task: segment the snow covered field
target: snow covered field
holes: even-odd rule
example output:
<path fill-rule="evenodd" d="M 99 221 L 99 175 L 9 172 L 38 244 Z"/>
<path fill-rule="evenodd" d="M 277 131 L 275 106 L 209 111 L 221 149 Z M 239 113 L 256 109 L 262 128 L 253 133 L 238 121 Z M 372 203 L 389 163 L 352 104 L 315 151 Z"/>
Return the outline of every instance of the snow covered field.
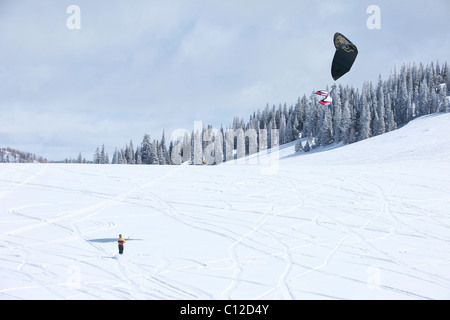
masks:
<path fill-rule="evenodd" d="M 0 299 L 358 299 L 450 299 L 450 114 L 439 114 L 418 118 L 399 130 L 347 146 L 297 155 L 292 144 L 269 156 L 254 156 L 241 162 L 217 166 L 162 166 L 43 164 L 0 164 Z M 117 238 L 120 233 L 129 238 L 122 257 L 117 254 Z"/>

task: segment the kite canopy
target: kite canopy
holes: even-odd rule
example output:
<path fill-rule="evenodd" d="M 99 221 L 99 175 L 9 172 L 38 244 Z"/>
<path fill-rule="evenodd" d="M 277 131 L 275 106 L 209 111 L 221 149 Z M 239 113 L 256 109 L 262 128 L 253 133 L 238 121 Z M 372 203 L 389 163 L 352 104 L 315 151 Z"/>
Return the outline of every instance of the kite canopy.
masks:
<path fill-rule="evenodd" d="M 324 97 L 319 103 L 323 105 L 328 105 L 332 103 L 332 99 L 327 91 L 321 90 L 317 91 L 316 90 L 315 94 Z"/>
<path fill-rule="evenodd" d="M 335 81 L 341 77 L 348 72 L 349 72 L 358 54 L 357 47 L 349 40 L 343 35 L 339 33 L 335 33 L 334 38 L 334 43 L 336 50 L 333 60 L 331 70 L 332 76 Z"/>
<path fill-rule="evenodd" d="M 329 93 L 328 92 L 323 90 L 318 90 L 320 91 L 316 91 L 315 94 L 317 95 L 324 96 L 324 97 L 328 96 Z"/>
<path fill-rule="evenodd" d="M 319 101 L 320 104 L 324 105 L 328 105 L 332 103 L 332 99 L 328 94 L 328 96 L 323 99 L 324 100 Z"/>

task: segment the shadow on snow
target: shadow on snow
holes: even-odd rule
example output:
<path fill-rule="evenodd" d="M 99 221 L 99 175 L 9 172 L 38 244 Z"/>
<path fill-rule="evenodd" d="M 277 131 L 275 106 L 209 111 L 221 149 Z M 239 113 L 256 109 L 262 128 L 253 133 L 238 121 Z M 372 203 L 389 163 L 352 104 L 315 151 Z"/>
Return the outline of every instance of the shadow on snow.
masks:
<path fill-rule="evenodd" d="M 99 238 L 97 239 L 88 239 L 89 242 L 103 243 L 116 242 L 117 242 L 118 238 Z M 139 241 L 144 239 L 136 239 L 132 238 L 134 239 L 126 239 L 127 243 L 129 241 Z"/>

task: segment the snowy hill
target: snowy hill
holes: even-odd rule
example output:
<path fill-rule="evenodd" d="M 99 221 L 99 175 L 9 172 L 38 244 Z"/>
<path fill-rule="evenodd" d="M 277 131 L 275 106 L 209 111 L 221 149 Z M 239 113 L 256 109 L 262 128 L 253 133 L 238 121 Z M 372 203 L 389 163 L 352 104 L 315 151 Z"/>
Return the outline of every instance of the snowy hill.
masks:
<path fill-rule="evenodd" d="M 276 152 L 218 166 L 160 166 L 33 164 L 0 164 L 0 299 L 318 299 L 450 299 L 450 114 L 436 114 L 417 119 L 398 130 L 353 144 L 304 154 L 294 154 L 294 143 Z M 128 239 L 123 257 L 117 254 L 117 238 L 120 232 Z"/>

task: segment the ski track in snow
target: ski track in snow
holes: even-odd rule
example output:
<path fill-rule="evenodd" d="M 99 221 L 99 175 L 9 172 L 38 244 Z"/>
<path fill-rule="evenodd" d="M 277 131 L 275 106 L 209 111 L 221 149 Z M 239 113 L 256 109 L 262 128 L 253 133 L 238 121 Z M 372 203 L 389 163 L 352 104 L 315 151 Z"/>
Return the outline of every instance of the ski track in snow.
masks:
<path fill-rule="evenodd" d="M 273 174 L 261 174 L 264 165 L 235 164 L 216 166 L 181 166 L 171 167 L 32 164 L 0 164 L 0 299 L 353 299 L 450 299 L 450 179 L 446 173 L 450 170 L 450 152 L 441 145 L 449 146 L 450 139 L 441 134 L 438 156 L 421 152 L 414 132 L 436 134 L 437 127 L 445 130 L 450 115 L 418 119 L 402 129 L 361 143 L 311 155 L 293 156 L 293 144 L 279 149 L 279 166 Z M 120 233 L 133 236 L 126 242 L 124 256 L 118 255 L 116 242 L 112 241 Z M 373 150 L 388 150 L 385 155 Z"/>

